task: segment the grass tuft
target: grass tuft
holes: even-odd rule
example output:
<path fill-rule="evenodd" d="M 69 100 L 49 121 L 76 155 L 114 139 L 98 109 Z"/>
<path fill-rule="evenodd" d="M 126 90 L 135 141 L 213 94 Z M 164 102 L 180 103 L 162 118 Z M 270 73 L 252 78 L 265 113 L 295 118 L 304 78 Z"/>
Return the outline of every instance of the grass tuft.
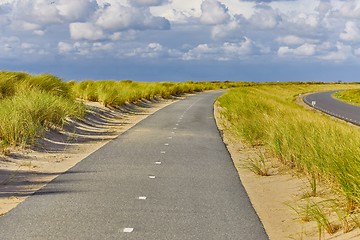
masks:
<path fill-rule="evenodd" d="M 2 92 L 0 98 L 0 139 L 2 152 L 6 152 L 7 146 L 23 146 L 34 143 L 35 138 L 43 136 L 47 128 L 58 127 L 62 127 L 67 118 L 76 117 L 83 117 L 85 109 L 82 104 L 75 102 L 71 95 L 69 86 L 60 79 L 54 76 L 47 74 L 33 76 L 25 73 L 0 72 L 0 91 Z"/>
<path fill-rule="evenodd" d="M 269 169 L 267 165 L 266 165 L 264 153 L 260 152 L 257 158 L 249 158 L 243 165 L 243 167 L 249 170 L 257 175 L 262 176 L 269 176 Z"/>

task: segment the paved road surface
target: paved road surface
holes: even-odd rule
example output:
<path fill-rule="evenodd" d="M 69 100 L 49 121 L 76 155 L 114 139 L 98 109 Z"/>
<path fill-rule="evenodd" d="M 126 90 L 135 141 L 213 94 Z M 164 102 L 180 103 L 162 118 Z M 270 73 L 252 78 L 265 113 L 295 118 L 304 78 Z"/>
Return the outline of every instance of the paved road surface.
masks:
<path fill-rule="evenodd" d="M 311 106 L 314 104 L 315 108 L 335 117 L 336 117 L 360 126 L 360 107 L 345 103 L 341 101 L 334 99 L 332 96 L 332 94 L 338 91 L 329 91 L 327 92 L 323 92 L 315 93 L 308 95 L 304 97 L 304 102 Z"/>
<path fill-rule="evenodd" d="M 58 177 L 46 187 L 0 219 L 0 239 L 127 239 L 148 240 L 177 239 L 181 240 L 192 239 L 207 240 L 212 239 L 259 240 L 268 238 L 242 186 L 230 157 L 221 139 L 213 118 L 213 101 L 222 92 L 209 92 L 196 95 L 168 106 L 140 123 L 84 160 L 66 173 Z"/>

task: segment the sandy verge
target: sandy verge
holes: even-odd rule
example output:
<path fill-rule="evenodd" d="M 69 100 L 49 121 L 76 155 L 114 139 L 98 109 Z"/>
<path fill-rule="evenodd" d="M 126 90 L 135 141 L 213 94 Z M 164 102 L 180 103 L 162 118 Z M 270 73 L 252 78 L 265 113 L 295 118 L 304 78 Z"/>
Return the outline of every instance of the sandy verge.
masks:
<path fill-rule="evenodd" d="M 90 102 L 84 102 L 88 107 L 84 120 L 70 121 L 61 129 L 47 131 L 45 139 L 39 139 L 32 149 L 23 150 L 15 149 L 11 149 L 6 156 L 0 156 L 0 217 L 15 207 L 36 191 L 40 189 L 60 174 L 68 170 L 89 155 L 110 141 L 150 115 L 174 102 L 175 100 L 148 101 L 144 100 L 135 105 L 129 104 L 117 109 L 113 109 L 107 108 L 98 103 Z"/>
<path fill-rule="evenodd" d="M 303 239 L 315 240 L 319 239 L 334 239 L 339 240 L 360 239 L 360 230 L 357 228 L 349 233 L 345 233 L 341 230 L 332 235 L 325 233 L 319 238 L 318 230 L 316 222 L 312 221 L 308 222 L 302 221 L 294 209 L 299 210 L 299 206 L 303 206 L 309 201 L 319 202 L 330 198 L 326 186 L 318 186 L 318 197 L 303 197 L 311 190 L 307 179 L 265 153 L 266 162 L 269 172 L 269 176 L 259 176 L 252 172 L 244 166 L 249 160 L 259 158 L 259 152 L 264 152 L 264 150 L 258 147 L 255 148 L 244 145 L 239 138 L 231 133 L 229 123 L 220 114 L 221 108 L 215 104 L 215 108 L 214 113 L 218 127 L 222 135 L 224 141 L 230 153 L 241 180 L 257 213 L 261 220 L 268 235 L 271 240 L 294 239 L 300 240 Z M 336 222 L 336 216 L 333 216 L 332 222 Z"/>

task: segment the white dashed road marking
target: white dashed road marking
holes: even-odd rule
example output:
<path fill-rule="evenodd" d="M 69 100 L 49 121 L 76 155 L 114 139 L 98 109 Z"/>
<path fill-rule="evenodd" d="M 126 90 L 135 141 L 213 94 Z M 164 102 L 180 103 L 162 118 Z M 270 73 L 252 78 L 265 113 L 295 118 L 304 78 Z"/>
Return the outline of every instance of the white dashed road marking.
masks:
<path fill-rule="evenodd" d="M 145 196 L 141 196 L 137 198 L 140 200 L 146 200 L 148 198 Z"/>
<path fill-rule="evenodd" d="M 125 233 L 132 233 L 134 230 L 134 228 L 124 228 L 123 231 Z"/>
<path fill-rule="evenodd" d="M 155 179 L 157 177 L 153 175 L 150 175 L 149 178 L 151 179 Z"/>

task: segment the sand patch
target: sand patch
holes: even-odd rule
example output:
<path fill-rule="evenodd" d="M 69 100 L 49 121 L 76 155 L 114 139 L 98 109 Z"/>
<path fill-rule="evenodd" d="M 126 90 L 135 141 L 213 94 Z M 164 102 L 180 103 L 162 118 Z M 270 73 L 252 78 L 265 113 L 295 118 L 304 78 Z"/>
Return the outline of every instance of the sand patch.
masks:
<path fill-rule="evenodd" d="M 29 149 L 24 150 L 14 149 L 10 149 L 7 156 L 0 156 L 0 215 L 3 215 L 15 207 L 29 196 L 47 184 L 56 177 L 65 172 L 92 153 L 103 146 L 110 141 L 150 115 L 174 102 L 176 100 L 160 100 L 148 101 L 144 100 L 134 104 L 128 104 L 116 109 L 107 108 L 98 103 L 92 102 L 85 102 L 87 109 L 85 118 L 82 120 L 69 120 L 63 129 L 53 129 L 46 132 L 45 138 L 37 140 L 36 144 Z"/>

